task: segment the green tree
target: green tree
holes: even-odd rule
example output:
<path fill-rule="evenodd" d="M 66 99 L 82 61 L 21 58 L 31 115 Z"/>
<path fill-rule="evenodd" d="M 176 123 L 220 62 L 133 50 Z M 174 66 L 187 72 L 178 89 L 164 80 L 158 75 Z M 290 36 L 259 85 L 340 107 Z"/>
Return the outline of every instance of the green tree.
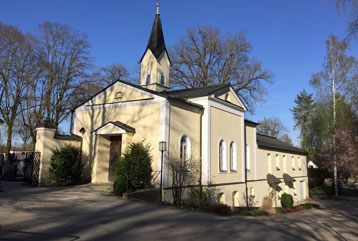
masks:
<path fill-rule="evenodd" d="M 349 86 L 353 83 L 357 83 L 357 60 L 352 56 L 346 56 L 348 45 L 345 41 L 341 41 L 335 36 L 332 34 L 326 42 L 327 54 L 323 65 L 324 69 L 316 74 L 313 74 L 310 82 L 321 98 L 328 98 L 330 104 L 332 102 L 332 111 L 333 121 L 332 126 L 333 154 L 336 153 L 335 134 L 337 127 L 337 100 L 337 94 L 340 94 L 342 98 L 350 92 Z M 336 155 L 334 154 L 334 176 L 335 196 L 338 196 L 337 165 Z"/>
<path fill-rule="evenodd" d="M 151 166 L 152 158 L 150 154 L 150 145 L 144 145 L 142 141 L 138 143 L 131 143 L 128 147 L 124 154 L 119 158 L 118 165 L 116 172 L 116 178 L 114 184 L 114 190 L 117 194 L 121 194 L 126 191 L 134 191 L 140 189 L 146 188 L 151 186 L 152 176 L 152 168 Z"/>
<path fill-rule="evenodd" d="M 217 84 L 230 83 L 236 92 L 250 109 L 250 111 L 254 111 L 254 104 L 264 100 L 265 91 L 265 84 L 272 83 L 273 75 L 271 71 L 263 69 L 260 62 L 250 57 L 253 47 L 246 38 L 244 33 L 233 35 L 229 33 L 221 35 L 219 29 L 208 26 L 196 26 L 187 30 L 187 34 L 182 37 L 179 42 L 171 49 L 170 54 L 172 63 L 171 74 L 171 79 L 175 85 L 187 88 L 197 87 Z"/>
<path fill-rule="evenodd" d="M 296 106 L 292 109 L 289 110 L 294 114 L 295 128 L 300 128 L 301 148 L 307 150 L 307 130 L 313 108 L 314 110 L 315 104 L 313 98 L 313 94 L 307 94 L 306 90 L 304 90 L 299 93 L 295 99 L 295 102 Z"/>

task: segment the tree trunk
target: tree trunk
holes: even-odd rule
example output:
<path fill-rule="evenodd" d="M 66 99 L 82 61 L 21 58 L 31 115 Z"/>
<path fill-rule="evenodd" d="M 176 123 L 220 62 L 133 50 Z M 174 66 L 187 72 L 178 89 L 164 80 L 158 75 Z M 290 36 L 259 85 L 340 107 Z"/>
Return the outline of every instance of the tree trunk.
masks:
<path fill-rule="evenodd" d="M 12 134 L 13 125 L 7 123 L 7 139 L 6 146 L 5 155 L 5 159 L 8 160 L 9 158 L 10 150 L 11 150 Z"/>
<path fill-rule="evenodd" d="M 333 159 L 334 163 L 334 183 L 335 197 L 338 197 L 338 189 L 337 170 L 337 166 L 336 147 L 336 105 L 335 86 L 335 80 L 333 77 L 332 81 L 332 85 L 333 103 L 333 151 L 334 155 Z"/>

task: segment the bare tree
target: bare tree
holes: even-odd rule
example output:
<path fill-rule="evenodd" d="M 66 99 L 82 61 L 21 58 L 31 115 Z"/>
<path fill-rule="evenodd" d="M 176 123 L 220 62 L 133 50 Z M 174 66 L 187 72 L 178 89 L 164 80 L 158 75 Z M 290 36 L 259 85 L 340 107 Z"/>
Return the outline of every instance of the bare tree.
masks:
<path fill-rule="evenodd" d="M 259 120 L 259 125 L 257 128 L 258 133 L 274 137 L 291 144 L 292 142 L 288 135 L 289 130 L 288 129 L 279 118 L 275 117 L 264 117 L 264 119 L 260 121 Z"/>
<path fill-rule="evenodd" d="M 35 59 L 31 45 L 27 38 L 20 30 L 13 26 L 0 24 L 0 113 L 7 126 L 6 158 L 7 158 L 11 148 L 13 133 L 13 128 L 16 117 L 20 114 L 22 109 L 20 107 L 21 103 L 26 99 L 26 86 L 31 80 Z"/>
<path fill-rule="evenodd" d="M 343 13 L 347 16 L 348 20 L 348 25 L 347 30 L 348 32 L 347 39 L 357 39 L 358 37 L 358 1 L 356 0 L 335 0 L 337 11 Z"/>
<path fill-rule="evenodd" d="M 130 78 L 129 72 L 127 70 L 123 65 L 119 64 L 107 65 L 109 66 L 102 67 L 97 71 L 94 72 L 84 80 L 81 83 L 74 91 L 72 97 L 72 103 L 81 103 L 94 95 L 109 85 L 116 81 L 120 79 L 125 79 Z"/>
<path fill-rule="evenodd" d="M 255 103 L 262 102 L 266 91 L 263 83 L 272 83 L 273 75 L 271 71 L 267 70 L 263 70 L 260 62 L 248 56 L 252 51 L 252 46 L 246 39 L 244 33 L 233 35 L 229 33 L 221 36 L 219 30 L 210 26 L 197 26 L 187 30 L 187 34 L 171 49 L 170 53 L 172 62 L 171 77 L 174 85 L 187 88 L 204 86 L 216 84 L 231 83 L 234 89 L 253 113 Z"/>
<path fill-rule="evenodd" d="M 43 91 L 40 92 L 38 98 L 40 102 L 37 108 L 44 108 L 38 111 L 41 117 L 50 121 L 56 126 L 64 120 L 69 115 L 69 111 L 72 106 L 76 104 L 71 102 L 73 90 L 80 86 L 86 76 L 86 70 L 90 67 L 89 44 L 86 35 L 80 33 L 74 30 L 69 26 L 56 23 L 45 22 L 39 25 L 36 44 L 36 53 L 39 59 L 39 66 L 42 70 L 42 79 L 38 83 Z"/>
<path fill-rule="evenodd" d="M 351 57 L 344 55 L 348 48 L 347 43 L 339 40 L 336 36 L 332 35 L 326 42 L 327 50 L 327 54 L 324 65 L 324 70 L 318 73 L 312 75 L 312 79 L 310 81 L 311 85 L 316 88 L 323 97 L 328 97 L 332 103 L 333 127 L 332 139 L 333 143 L 333 150 L 334 156 L 333 160 L 334 170 L 334 174 L 335 196 L 338 196 L 337 166 L 336 149 L 336 105 L 338 100 L 336 95 L 340 94 L 340 98 L 344 97 L 350 90 L 349 87 L 353 82 L 357 84 L 357 62 L 354 57 Z"/>

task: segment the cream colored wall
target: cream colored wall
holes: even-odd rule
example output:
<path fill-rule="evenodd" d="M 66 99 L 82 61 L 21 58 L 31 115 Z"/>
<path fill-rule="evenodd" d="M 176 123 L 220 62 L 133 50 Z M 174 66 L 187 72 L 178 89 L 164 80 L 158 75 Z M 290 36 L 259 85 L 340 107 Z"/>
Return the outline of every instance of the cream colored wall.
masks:
<path fill-rule="evenodd" d="M 187 135 L 190 139 L 191 145 L 191 159 L 196 166 L 196 169 L 199 170 L 200 154 L 200 114 L 183 109 L 175 106 L 170 106 L 170 119 L 169 142 L 169 160 L 173 159 L 180 160 L 180 140 L 183 134 Z M 171 183 L 170 181 L 171 179 L 169 175 L 169 186 Z"/>
<path fill-rule="evenodd" d="M 211 157 L 211 166 L 210 170 L 211 176 L 211 183 L 223 183 L 238 182 L 243 180 L 242 173 L 242 168 L 243 164 L 242 155 L 243 148 L 242 137 L 242 117 L 237 115 L 232 114 L 214 107 L 211 107 L 210 125 L 211 135 L 211 149 L 210 153 Z M 227 172 L 219 172 L 219 142 L 222 138 L 226 144 L 226 148 Z M 229 155 L 230 157 L 230 142 L 233 141 L 236 143 L 237 159 L 237 171 L 231 171 L 230 168 Z"/>
<path fill-rule="evenodd" d="M 146 95 L 144 95 L 140 93 L 116 84 L 114 84 L 105 91 L 100 94 L 92 99 L 92 104 L 96 104 L 113 103 L 127 101 L 145 99 L 150 98 Z"/>
<path fill-rule="evenodd" d="M 256 128 L 248 126 L 246 126 L 246 144 L 250 145 L 249 146 L 249 150 L 250 154 L 249 156 L 250 158 L 249 163 L 250 161 L 250 170 L 247 171 L 247 180 L 255 180 L 255 149 L 256 145 L 255 140 L 256 132 Z"/>
<path fill-rule="evenodd" d="M 146 85 L 145 81 L 147 73 L 151 73 L 152 81 L 151 83 L 159 83 L 159 76 L 162 71 L 164 74 L 167 86 L 170 86 L 169 79 L 169 71 L 170 63 L 165 51 L 163 53 L 157 60 L 150 50 L 148 49 L 141 63 L 141 85 Z"/>
<path fill-rule="evenodd" d="M 228 92 L 217 97 L 223 100 L 225 100 L 243 108 L 245 107 L 238 101 L 236 96 L 230 91 L 228 91 Z"/>
<path fill-rule="evenodd" d="M 67 145 L 72 145 L 79 148 L 80 146 L 80 141 L 74 140 L 63 140 L 54 138 L 55 129 L 38 128 L 36 131 L 36 135 L 35 152 L 41 152 L 40 160 L 39 181 L 40 185 L 49 185 L 51 181 L 50 178 L 49 171 L 52 153 L 53 150 L 57 148 L 61 148 Z"/>
<path fill-rule="evenodd" d="M 100 154 L 106 151 L 101 149 L 96 148 L 103 143 L 107 145 L 105 140 L 98 135 L 93 135 L 92 131 L 96 129 L 110 121 L 119 121 L 135 128 L 136 134 L 122 134 L 122 153 L 124 152 L 129 142 L 139 142 L 144 140 L 146 144 L 151 144 L 153 161 L 152 164 L 154 170 L 157 170 L 158 166 L 158 150 L 160 118 L 160 104 L 147 104 L 149 105 L 137 106 L 130 106 L 119 108 L 109 108 L 104 109 L 100 106 L 94 107 L 89 107 L 83 111 L 77 110 L 74 126 L 76 126 L 78 130 L 83 127 L 87 130 L 83 136 L 83 159 L 86 164 L 85 171 L 87 178 L 92 179 L 92 182 L 108 182 L 108 168 L 107 171 L 101 163 L 107 163 L 108 166 L 109 157 Z M 98 164 L 96 169 L 91 170 Z"/>

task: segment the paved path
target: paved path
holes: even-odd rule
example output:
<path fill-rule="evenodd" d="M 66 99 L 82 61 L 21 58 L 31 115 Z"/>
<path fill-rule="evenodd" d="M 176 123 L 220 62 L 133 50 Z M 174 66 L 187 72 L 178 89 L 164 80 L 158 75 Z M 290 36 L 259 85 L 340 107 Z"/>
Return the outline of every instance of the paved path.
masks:
<path fill-rule="evenodd" d="M 269 240 L 358 240 L 358 204 L 357 199 L 337 201 L 322 200 L 323 209 L 317 210 L 307 210 L 287 215 L 280 215 L 265 217 L 221 217 L 208 214 L 158 206 L 139 201 L 126 201 L 112 195 L 108 186 L 94 185 L 85 185 L 67 188 L 33 188 L 25 187 L 20 183 L 2 183 L 3 190 L 0 194 L 0 240 L 97 240 L 129 240 L 133 241 L 168 240 Z"/>

